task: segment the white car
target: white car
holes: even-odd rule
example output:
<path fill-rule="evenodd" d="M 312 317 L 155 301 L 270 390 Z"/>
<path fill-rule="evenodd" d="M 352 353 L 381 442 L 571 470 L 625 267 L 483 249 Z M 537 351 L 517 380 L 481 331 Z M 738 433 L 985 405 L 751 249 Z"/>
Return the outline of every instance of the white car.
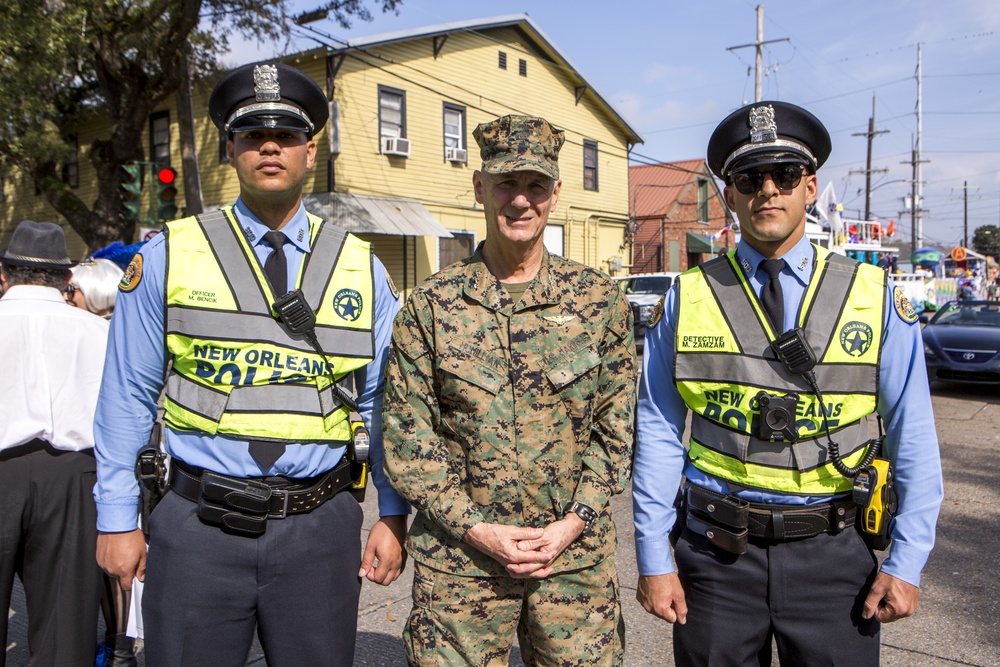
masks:
<path fill-rule="evenodd" d="M 679 272 L 663 272 L 661 273 L 651 273 L 635 274 L 613 277 L 619 284 L 626 296 L 632 308 L 634 321 L 634 334 L 637 351 L 641 353 L 643 349 L 646 325 L 659 299 L 670 289 Z"/>

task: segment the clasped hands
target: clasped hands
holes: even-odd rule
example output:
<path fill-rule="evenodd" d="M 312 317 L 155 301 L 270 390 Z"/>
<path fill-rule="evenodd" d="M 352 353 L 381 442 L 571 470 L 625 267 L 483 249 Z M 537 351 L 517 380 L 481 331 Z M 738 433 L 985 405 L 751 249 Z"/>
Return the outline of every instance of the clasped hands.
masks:
<path fill-rule="evenodd" d="M 532 528 L 480 522 L 472 527 L 463 538 L 465 542 L 503 564 L 511 577 L 518 578 L 544 579 L 553 573 L 552 564 L 561 553 L 584 531 L 585 525 L 582 519 L 573 513 L 542 528 Z"/>

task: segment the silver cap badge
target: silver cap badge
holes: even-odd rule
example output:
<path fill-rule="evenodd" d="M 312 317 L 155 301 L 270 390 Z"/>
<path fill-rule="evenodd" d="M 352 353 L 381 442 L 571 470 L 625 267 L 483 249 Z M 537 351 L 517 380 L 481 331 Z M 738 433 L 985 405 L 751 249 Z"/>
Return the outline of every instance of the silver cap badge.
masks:
<path fill-rule="evenodd" d="M 752 108 L 749 113 L 750 137 L 751 143 L 755 143 L 774 142 L 777 138 L 777 129 L 774 108 L 770 105 Z"/>
<path fill-rule="evenodd" d="M 278 73 L 276 65 L 257 65 L 254 69 L 254 78 L 256 102 L 277 101 L 281 100 L 280 87 L 278 80 Z"/>

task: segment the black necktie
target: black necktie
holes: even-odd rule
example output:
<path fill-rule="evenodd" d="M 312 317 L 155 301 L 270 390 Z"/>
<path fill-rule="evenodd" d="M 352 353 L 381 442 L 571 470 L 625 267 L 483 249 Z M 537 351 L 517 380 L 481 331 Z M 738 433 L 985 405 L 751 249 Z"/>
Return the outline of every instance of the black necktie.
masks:
<path fill-rule="evenodd" d="M 287 261 L 282 247 L 288 239 L 282 231 L 271 231 L 264 234 L 264 240 L 274 249 L 267 258 L 264 265 L 264 270 L 270 282 L 276 296 L 283 296 L 287 291 Z"/>
<path fill-rule="evenodd" d="M 779 274 L 786 265 L 785 259 L 771 259 L 762 261 L 760 266 L 768 276 L 768 280 L 764 283 L 761 295 L 761 301 L 765 311 L 769 318 L 776 333 L 780 334 L 784 332 L 784 309 L 782 288 L 779 279 Z"/>
<path fill-rule="evenodd" d="M 287 290 L 287 263 L 283 248 L 287 238 L 282 231 L 271 231 L 264 234 L 264 240 L 274 249 L 264 262 L 264 270 L 276 296 L 283 296 Z M 249 444 L 249 452 L 251 456 L 264 470 L 268 470 L 282 455 L 286 449 L 283 443 L 251 440 Z"/>

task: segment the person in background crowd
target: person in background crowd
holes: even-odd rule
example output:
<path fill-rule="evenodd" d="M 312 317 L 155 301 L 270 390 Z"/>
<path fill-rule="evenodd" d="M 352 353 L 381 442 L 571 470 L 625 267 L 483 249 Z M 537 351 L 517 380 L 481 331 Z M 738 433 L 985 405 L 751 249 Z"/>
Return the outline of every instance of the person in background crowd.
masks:
<path fill-rule="evenodd" d="M 66 300 L 70 305 L 87 310 L 106 319 L 111 318 L 123 270 L 112 260 L 91 257 L 82 261 L 71 269 L 72 277 L 65 291 Z M 102 573 L 101 604 L 106 629 L 105 640 L 98 648 L 97 667 L 133 667 L 137 664 L 134 652 L 134 640 L 126 635 L 131 592 L 122 588 L 117 579 L 110 578 L 106 573 Z"/>
<path fill-rule="evenodd" d="M 4 366 L 0 378 L 0 610 L 0 648 L 7 648 L 7 616 L 14 576 L 20 577 L 26 596 L 28 619 L 28 644 L 32 666 L 57 667 L 93 665 L 101 573 L 94 558 L 96 539 L 96 510 L 92 495 L 95 479 L 93 419 L 100 385 L 108 333 L 108 322 L 86 311 L 66 306 L 63 295 L 74 263 L 68 258 L 63 230 L 55 223 L 24 221 L 17 226 L 6 251 L 0 252 L 0 281 L 6 291 L 0 301 L 0 358 Z M 0 667 L 6 663 L 6 652 L 0 650 Z"/>
<path fill-rule="evenodd" d="M 227 154 L 241 185 L 236 205 L 167 223 L 167 231 L 146 243 L 122 276 L 96 422 L 98 469 L 98 562 L 129 589 L 135 576 L 145 581 L 142 604 L 146 663 L 149 667 L 244 664 L 256 630 L 269 665 L 353 666 L 361 579 L 387 585 L 399 576 L 406 560 L 402 545 L 409 506 L 386 484 L 381 467 L 381 407 L 384 361 L 398 302 L 385 270 L 365 242 L 306 212 L 302 202 L 303 183 L 315 163 L 317 146 L 312 137 L 326 125 L 329 109 L 326 95 L 311 78 L 289 65 L 261 63 L 235 69 L 218 81 L 209 98 L 209 116 L 227 137 Z M 136 525 L 139 501 L 135 469 L 137 453 L 147 444 L 164 386 L 165 447 L 171 458 L 169 489 L 149 519 L 149 551 Z M 370 437 L 370 458 L 381 518 L 372 526 L 362 554 L 362 509 L 348 489 L 360 476 L 366 426 Z"/>
<path fill-rule="evenodd" d="M 385 468 L 391 482 L 419 511 L 409 534 L 408 549 L 414 559 L 413 606 L 403 634 L 410 666 L 506 665 L 515 630 L 526 665 L 621 665 L 624 655 L 624 630 L 614 556 L 616 534 L 608 502 L 628 483 L 632 448 L 636 366 L 630 307 L 621 290 L 604 274 L 548 252 L 542 244 L 546 221 L 557 203 L 561 185 L 557 157 L 565 136 L 542 118 L 509 115 L 478 126 L 474 133 L 484 162 L 473 178 L 476 199 L 485 209 L 487 237 L 471 257 L 446 268 L 417 287 L 396 319 L 387 376 L 384 418 Z"/>
<path fill-rule="evenodd" d="M 830 136 L 820 121 L 800 107 L 777 101 L 756 103 L 735 111 L 718 126 L 708 144 L 708 165 L 725 184 L 724 198 L 739 219 L 742 238 L 734 252 L 682 274 L 654 312 L 648 328 L 639 402 L 633 500 L 639 582 L 636 597 L 647 611 L 673 624 L 674 657 L 678 667 L 713 665 L 770 665 L 773 641 L 782 665 L 832 664 L 871 667 L 878 666 L 880 625 L 915 613 L 921 572 L 934 545 L 935 525 L 943 495 L 942 474 L 917 313 L 884 271 L 810 244 L 805 236 L 805 209 L 817 196 L 817 171 L 831 152 Z M 891 463 L 899 505 L 892 519 L 867 467 L 874 460 L 884 481 Z M 892 551 L 881 566 L 872 551 L 892 538 Z M 870 440 L 869 416 L 877 419 L 884 440 Z M 689 449 L 680 443 L 689 409 L 692 413 Z M 854 487 L 872 488 L 874 502 L 854 498 Z"/>
<path fill-rule="evenodd" d="M 71 305 L 88 310 L 97 315 L 110 319 L 113 309 L 123 271 L 112 260 L 87 258 L 72 269 L 72 279 L 66 289 L 66 299 Z"/>

